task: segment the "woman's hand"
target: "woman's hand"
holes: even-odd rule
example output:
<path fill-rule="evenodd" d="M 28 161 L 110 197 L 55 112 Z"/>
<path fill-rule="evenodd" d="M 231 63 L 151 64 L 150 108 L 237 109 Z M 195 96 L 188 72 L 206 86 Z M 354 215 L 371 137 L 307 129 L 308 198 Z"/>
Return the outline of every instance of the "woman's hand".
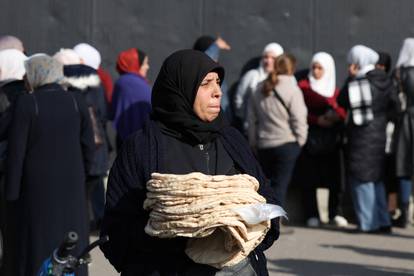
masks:
<path fill-rule="evenodd" d="M 336 123 L 336 122 L 340 121 L 340 118 L 338 114 L 333 110 L 331 110 L 327 111 L 324 115 L 328 120 L 332 121 L 332 123 Z"/>
<path fill-rule="evenodd" d="M 223 39 L 219 36 L 215 42 L 220 49 L 225 50 L 230 50 L 231 48 L 231 46 Z"/>
<path fill-rule="evenodd" d="M 318 117 L 317 124 L 320 126 L 324 128 L 328 128 L 333 126 L 334 122 L 325 115 L 322 115 Z"/>

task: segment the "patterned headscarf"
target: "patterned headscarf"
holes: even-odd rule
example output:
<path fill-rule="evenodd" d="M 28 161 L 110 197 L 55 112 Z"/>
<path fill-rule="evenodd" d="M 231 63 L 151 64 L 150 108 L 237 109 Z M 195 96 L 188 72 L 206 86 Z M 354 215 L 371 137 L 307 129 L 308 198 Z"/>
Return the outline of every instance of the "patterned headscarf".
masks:
<path fill-rule="evenodd" d="M 35 54 L 27 59 L 25 62 L 25 67 L 26 71 L 27 79 L 32 88 L 35 89 L 41 86 L 51 83 L 58 83 L 63 80 L 63 66 L 60 62 L 53 58 L 45 54 Z"/>
<path fill-rule="evenodd" d="M 357 45 L 353 47 L 352 47 L 348 54 L 347 58 L 348 64 L 355 64 L 359 66 L 359 70 L 358 71 L 357 76 L 363 76 L 370 71 L 374 69 L 375 69 L 375 65 L 379 59 L 379 55 L 373 50 L 363 45 Z"/>

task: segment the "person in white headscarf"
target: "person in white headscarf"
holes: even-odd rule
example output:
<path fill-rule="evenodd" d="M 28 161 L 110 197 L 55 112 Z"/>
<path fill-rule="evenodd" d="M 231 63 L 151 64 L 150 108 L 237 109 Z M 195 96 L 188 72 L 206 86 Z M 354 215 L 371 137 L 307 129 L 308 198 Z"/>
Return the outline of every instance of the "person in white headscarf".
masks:
<path fill-rule="evenodd" d="M 396 68 L 407 67 L 409 67 L 414 66 L 414 38 L 406 38 L 403 43 L 402 47 L 400 51 L 396 66 Z"/>
<path fill-rule="evenodd" d="M 105 92 L 105 98 L 108 105 L 110 106 L 112 102 L 113 86 L 113 81 L 111 75 L 107 71 L 103 69 L 101 65 L 102 59 L 100 54 L 98 50 L 89 44 L 85 43 L 79 43 L 72 49 L 81 57 L 82 63 L 95 69 L 97 72 L 104 88 Z"/>
<path fill-rule="evenodd" d="M 406 38 L 403 43 L 396 66 L 395 75 L 395 79 L 399 85 L 401 97 L 403 98 L 403 111 L 396 122 L 394 135 L 396 168 L 396 174 L 399 179 L 398 200 L 398 204 L 401 214 L 393 223 L 395 226 L 405 228 L 409 221 L 408 213 L 409 201 L 412 191 L 412 178 L 414 174 L 414 136 L 412 132 L 414 125 L 414 38 Z"/>
<path fill-rule="evenodd" d="M 54 58 L 64 65 L 74 65 L 83 63 L 81 58 L 74 50 L 70 49 L 65 49 L 63 48 L 61 49 L 53 55 L 53 59 Z"/>
<path fill-rule="evenodd" d="M 337 104 L 337 98 L 339 95 L 339 90 L 336 86 L 336 81 L 335 62 L 331 55 L 325 52 L 318 52 L 313 56 L 311 61 L 308 75 L 304 79 L 299 80 L 298 84 L 302 91 L 308 111 L 308 115 L 307 119 L 309 126 L 309 132 L 308 139 L 298 163 L 298 174 L 296 181 L 302 183 L 306 223 L 310 227 L 317 227 L 320 223 L 320 218 L 317 206 L 316 193 L 317 187 L 325 186 L 329 188 L 329 217 L 330 223 L 340 227 L 346 227 L 347 221 L 343 216 L 341 205 L 342 205 L 343 185 L 340 177 L 341 173 L 341 166 L 340 159 L 341 151 L 339 141 L 340 132 L 347 112 Z"/>
<path fill-rule="evenodd" d="M 107 107 L 104 90 L 98 71 L 94 68 L 99 67 L 100 60 L 100 56 L 94 48 L 86 44 L 80 44 L 74 48 L 82 51 L 69 50 L 81 60 L 76 64 L 64 65 L 65 84 L 69 92 L 79 92 L 84 99 L 90 113 L 92 125 L 94 132 L 96 148 L 95 154 L 89 170 L 87 172 L 88 176 L 86 184 L 88 199 L 91 203 L 92 215 L 90 220 L 91 232 L 100 226 L 100 222 L 104 211 L 105 195 L 104 184 L 103 180 L 107 173 L 108 167 L 108 141 L 106 132 L 107 114 Z M 93 57 L 99 57 L 98 63 L 93 63 Z"/>
<path fill-rule="evenodd" d="M 24 48 L 22 41 L 16 37 L 10 35 L 6 35 L 4 36 L 0 36 L 0 50 L 11 49 L 15 49 L 23 53 L 25 49 Z"/>
<path fill-rule="evenodd" d="M 358 221 L 358 231 L 369 233 L 391 233 L 391 224 L 383 181 L 384 181 L 385 146 L 386 140 L 386 127 L 390 115 L 398 111 L 398 99 L 395 87 L 389 77 L 383 70 L 375 69 L 375 65 L 378 59 L 378 54 L 373 50 L 365 46 L 357 45 L 352 48 L 348 54 L 349 70 L 350 76 L 339 96 L 338 103 L 349 111 L 350 115 L 347 124 L 347 152 L 346 157 L 347 177 L 352 193 L 354 208 Z"/>
<path fill-rule="evenodd" d="M 25 70 L 24 63 L 27 58 L 20 50 L 13 49 L 0 50 L 0 141 L 6 140 L 8 128 L 11 120 L 15 101 L 18 97 L 26 92 L 26 88 L 22 77 L 25 75 Z M 2 148 L 0 145 L 0 164 L 2 157 Z"/>
<path fill-rule="evenodd" d="M 247 118 L 247 108 L 250 94 L 257 90 L 257 85 L 268 77 L 268 74 L 273 71 L 275 59 L 284 52 L 282 47 L 279 43 L 272 42 L 265 46 L 262 55 L 260 66 L 245 73 L 240 80 L 234 98 L 234 114 L 237 120 L 241 121 L 243 125 L 244 131 L 246 131 L 248 127 Z"/>

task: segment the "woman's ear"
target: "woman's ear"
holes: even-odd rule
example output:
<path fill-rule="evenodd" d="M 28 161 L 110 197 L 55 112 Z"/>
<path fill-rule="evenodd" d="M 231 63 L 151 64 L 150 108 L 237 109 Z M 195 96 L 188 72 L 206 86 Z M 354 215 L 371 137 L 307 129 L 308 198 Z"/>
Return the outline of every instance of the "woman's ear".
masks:
<path fill-rule="evenodd" d="M 351 76 L 356 76 L 359 70 L 359 66 L 356 64 L 350 64 L 348 68 L 348 71 Z"/>

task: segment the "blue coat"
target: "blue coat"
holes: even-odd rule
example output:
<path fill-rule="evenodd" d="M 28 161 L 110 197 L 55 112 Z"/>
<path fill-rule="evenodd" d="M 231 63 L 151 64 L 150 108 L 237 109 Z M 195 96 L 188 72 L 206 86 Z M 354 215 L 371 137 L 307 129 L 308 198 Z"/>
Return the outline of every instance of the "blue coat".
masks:
<path fill-rule="evenodd" d="M 151 111 L 151 90 L 146 80 L 141 76 L 131 73 L 125 73 L 115 82 L 112 106 L 113 118 L 118 137 L 123 141 L 131 134 L 143 127 L 145 121 L 149 118 L 149 114 Z"/>

